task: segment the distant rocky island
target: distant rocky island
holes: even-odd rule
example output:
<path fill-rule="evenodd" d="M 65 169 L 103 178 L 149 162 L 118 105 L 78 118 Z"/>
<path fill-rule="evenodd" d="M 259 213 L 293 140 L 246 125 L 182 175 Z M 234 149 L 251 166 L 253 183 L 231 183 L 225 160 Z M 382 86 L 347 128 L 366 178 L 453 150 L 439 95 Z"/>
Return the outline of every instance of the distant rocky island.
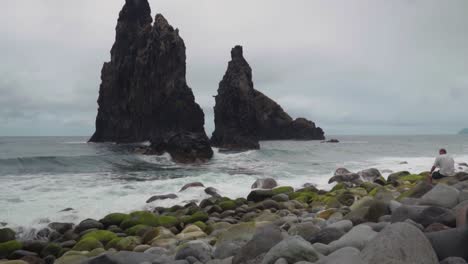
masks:
<path fill-rule="evenodd" d="M 463 135 L 468 135 L 468 128 L 465 128 L 461 130 L 458 134 Z"/>
<path fill-rule="evenodd" d="M 230 149 L 258 149 L 260 140 L 285 140 L 289 139 L 304 140 L 324 140 L 324 134 L 323 130 L 307 119 L 301 118 L 294 120 L 274 101 L 262 93 L 254 89 L 254 85 L 252 79 L 252 70 L 248 63 L 243 56 L 243 50 L 242 46 L 237 46 L 232 49 L 231 54 L 232 60 L 228 63 L 228 68 L 219 86 L 218 93 L 214 110 L 215 114 L 215 130 L 211 139 L 213 146 Z"/>
<path fill-rule="evenodd" d="M 210 141 L 204 129 L 204 114 L 200 106 L 196 103 L 194 95 L 186 80 L 186 46 L 178 30 L 173 28 L 161 14 L 157 14 L 153 22 L 148 0 L 127 0 L 119 15 L 116 31 L 116 39 L 111 51 L 111 61 L 104 64 L 101 74 L 101 83 L 98 101 L 99 108 L 96 120 L 96 130 L 89 142 L 137 143 L 147 141 L 151 142 L 151 147 L 140 152 L 147 154 L 161 154 L 167 151 L 176 162 L 190 163 L 209 160 L 214 155 L 211 146 L 232 150 L 258 149 L 260 140 L 283 140 L 287 139 L 308 140 L 324 140 L 324 131 L 308 119 L 300 118 L 294 120 L 274 101 L 255 89 L 252 80 L 252 70 L 243 56 L 242 46 L 236 46 L 232 51 L 232 57 L 225 75 L 219 86 L 215 109 L 215 130 Z"/>

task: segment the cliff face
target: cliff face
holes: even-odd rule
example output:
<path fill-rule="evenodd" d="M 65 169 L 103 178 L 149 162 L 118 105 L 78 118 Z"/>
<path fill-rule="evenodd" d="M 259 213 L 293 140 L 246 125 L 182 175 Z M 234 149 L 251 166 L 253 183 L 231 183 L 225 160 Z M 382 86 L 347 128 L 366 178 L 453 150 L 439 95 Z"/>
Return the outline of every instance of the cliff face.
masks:
<path fill-rule="evenodd" d="M 195 101 L 192 91 L 186 83 L 186 63 L 185 44 L 178 31 L 171 26 L 162 15 L 157 14 L 153 23 L 150 7 L 147 0 L 127 0 L 120 14 L 116 30 L 116 39 L 111 51 L 111 61 L 104 64 L 101 75 L 102 82 L 100 89 L 98 102 L 99 108 L 96 120 L 96 131 L 89 141 L 96 142 L 111 142 L 124 143 L 145 141 L 149 140 L 157 145 L 161 149 L 166 151 L 173 148 L 168 145 L 172 138 L 182 134 L 186 139 L 197 138 L 197 142 L 204 142 L 207 146 L 209 142 L 204 130 L 204 114 L 200 107 Z M 213 155 L 204 151 L 202 157 L 209 158 Z"/>
<path fill-rule="evenodd" d="M 212 145 L 217 147 L 233 149 L 253 149 L 258 148 L 258 140 L 285 140 L 289 139 L 304 140 L 320 140 L 324 139 L 324 134 L 323 130 L 307 119 L 301 118 L 294 120 L 282 109 L 282 107 L 262 93 L 254 89 L 252 78 L 252 71 L 249 65 L 243 56 L 242 47 L 237 46 L 231 51 L 232 59 L 229 63 L 227 71 L 223 79 L 220 84 L 216 98 L 215 115 L 215 129 L 212 139 Z"/>
<path fill-rule="evenodd" d="M 216 97 L 216 104 L 214 109 L 215 117 L 215 129 L 211 141 L 213 146 L 230 149 L 259 149 L 257 129 L 257 120 L 255 112 L 255 91 L 253 87 L 252 76 L 252 71 L 249 65 L 243 56 L 243 50 L 241 46 L 237 46 L 232 49 L 231 54 L 232 60 L 228 63 L 228 68 L 222 80 L 219 85 L 218 94 Z"/>

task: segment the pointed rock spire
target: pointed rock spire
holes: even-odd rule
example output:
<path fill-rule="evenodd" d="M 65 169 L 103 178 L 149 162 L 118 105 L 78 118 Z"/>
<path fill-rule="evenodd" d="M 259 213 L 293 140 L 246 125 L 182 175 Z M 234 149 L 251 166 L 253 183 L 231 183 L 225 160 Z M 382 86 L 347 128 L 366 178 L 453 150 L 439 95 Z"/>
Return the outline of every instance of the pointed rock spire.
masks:
<path fill-rule="evenodd" d="M 185 45 L 183 40 L 162 15 L 157 15 L 154 26 L 151 25 L 151 12 L 147 0 L 127 0 L 120 14 L 116 31 L 116 39 L 111 52 L 111 61 L 104 64 L 101 77 L 102 81 L 98 100 L 99 108 L 96 120 L 96 131 L 89 141 L 96 142 L 116 142 L 121 143 L 151 141 L 157 153 L 168 151 L 176 160 L 186 162 L 211 158 L 213 154 L 204 130 L 204 113 L 196 102 L 192 91 L 186 82 L 186 64 Z M 160 33 L 164 30 L 164 38 Z"/>

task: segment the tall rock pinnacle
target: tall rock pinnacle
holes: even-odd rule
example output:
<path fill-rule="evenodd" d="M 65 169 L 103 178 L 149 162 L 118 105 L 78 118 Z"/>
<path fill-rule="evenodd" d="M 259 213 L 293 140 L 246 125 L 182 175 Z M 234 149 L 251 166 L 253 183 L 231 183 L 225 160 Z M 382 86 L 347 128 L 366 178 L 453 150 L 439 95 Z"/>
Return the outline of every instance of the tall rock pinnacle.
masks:
<path fill-rule="evenodd" d="M 254 89 L 252 78 L 252 71 L 249 65 L 243 56 L 243 50 L 241 46 L 237 46 L 232 49 L 231 54 L 232 59 L 229 63 L 227 71 L 219 85 L 218 94 L 216 97 L 215 114 L 215 130 L 211 140 L 213 146 L 230 149 L 255 149 L 259 147 L 259 140 L 284 140 L 288 139 L 305 140 L 319 140 L 324 139 L 324 134 L 323 130 L 307 119 L 301 118 L 294 120 L 275 102 L 262 93 Z"/>
<path fill-rule="evenodd" d="M 104 64 L 101 75 L 102 82 L 100 88 L 98 103 L 99 107 L 96 123 L 96 131 L 89 141 L 96 142 L 112 142 L 123 143 L 149 141 L 154 145 L 158 152 L 168 151 L 174 159 L 184 162 L 200 159 L 209 159 L 213 154 L 204 130 L 204 113 L 196 102 L 193 94 L 186 82 L 186 62 L 185 45 L 177 30 L 172 27 L 162 15 L 157 14 L 153 24 L 150 7 L 147 0 L 127 0 L 120 14 L 116 29 L 116 39 L 111 51 L 111 61 Z"/>
<path fill-rule="evenodd" d="M 259 140 L 257 132 L 257 120 L 255 110 L 255 91 L 253 87 L 252 76 L 252 71 L 249 65 L 243 56 L 243 50 L 241 46 L 237 46 L 232 49 L 231 54 L 232 60 L 228 63 L 228 68 L 222 80 L 219 85 L 218 94 L 216 97 L 216 104 L 214 109 L 215 115 L 215 130 L 211 139 L 212 145 L 217 147 L 231 149 L 259 149 Z"/>

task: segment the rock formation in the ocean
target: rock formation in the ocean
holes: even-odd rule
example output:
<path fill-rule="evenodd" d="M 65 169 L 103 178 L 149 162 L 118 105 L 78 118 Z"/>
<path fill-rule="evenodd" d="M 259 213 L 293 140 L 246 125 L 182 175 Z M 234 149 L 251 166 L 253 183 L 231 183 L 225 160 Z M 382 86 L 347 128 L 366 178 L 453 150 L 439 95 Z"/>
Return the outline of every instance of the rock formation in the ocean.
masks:
<path fill-rule="evenodd" d="M 232 60 L 228 63 L 228 68 L 222 80 L 219 85 L 218 94 L 216 97 L 216 104 L 214 109 L 215 117 L 215 130 L 211 139 L 212 145 L 217 147 L 231 149 L 259 149 L 259 141 L 256 112 L 255 107 L 255 91 L 253 87 L 252 76 L 252 71 L 249 65 L 243 56 L 243 50 L 241 46 L 237 46 L 232 49 L 231 54 Z"/>
<path fill-rule="evenodd" d="M 324 140 L 324 134 L 323 130 L 307 119 L 301 118 L 294 120 L 275 102 L 262 93 L 254 89 L 252 78 L 252 71 L 249 65 L 243 56 L 243 50 L 241 46 L 237 46 L 232 49 L 231 54 L 232 60 L 228 63 L 228 68 L 219 86 L 215 109 L 215 130 L 211 140 L 213 146 L 231 149 L 254 149 L 259 148 L 258 140 L 284 140 L 288 139 L 307 140 Z"/>
<path fill-rule="evenodd" d="M 177 160 L 188 162 L 197 159 L 210 159 L 213 154 L 209 145 L 209 141 L 204 130 L 204 113 L 200 107 L 195 101 L 192 91 L 186 83 L 186 62 L 185 45 L 177 30 L 170 25 L 162 15 L 158 14 L 153 21 L 149 4 L 147 0 L 127 0 L 120 14 L 116 30 L 116 39 L 111 51 L 111 61 L 104 64 L 101 75 L 102 82 L 100 89 L 98 102 L 99 108 L 96 120 L 96 131 L 90 140 L 92 142 L 112 142 L 123 143 L 147 141 L 151 141 L 155 147 L 155 152 L 167 151 Z"/>

